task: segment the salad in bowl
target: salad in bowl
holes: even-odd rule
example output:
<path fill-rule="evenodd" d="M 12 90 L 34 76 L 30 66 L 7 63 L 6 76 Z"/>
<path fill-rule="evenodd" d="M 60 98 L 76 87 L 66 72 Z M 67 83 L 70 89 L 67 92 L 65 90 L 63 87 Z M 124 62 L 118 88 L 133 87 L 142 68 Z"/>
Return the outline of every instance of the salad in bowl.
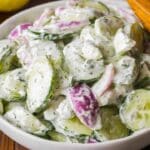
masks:
<path fill-rule="evenodd" d="M 150 35 L 143 27 L 134 15 L 130 9 L 127 13 L 124 9 L 115 10 L 116 8 L 98 1 L 86 0 L 69 0 L 64 6 L 60 6 L 54 9 L 46 8 L 39 18 L 32 22 L 28 22 L 17 25 L 9 34 L 6 38 L 0 41 L 0 113 L 7 121 L 27 132 L 36 136 L 55 141 L 74 143 L 97 143 L 127 137 L 137 131 L 150 128 L 150 52 L 149 45 Z"/>

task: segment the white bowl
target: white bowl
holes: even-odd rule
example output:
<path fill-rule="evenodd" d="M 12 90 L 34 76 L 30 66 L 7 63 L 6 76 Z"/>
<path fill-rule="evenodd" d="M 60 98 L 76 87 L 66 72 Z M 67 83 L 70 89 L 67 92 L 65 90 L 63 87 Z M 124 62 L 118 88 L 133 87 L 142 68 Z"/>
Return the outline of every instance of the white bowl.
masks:
<path fill-rule="evenodd" d="M 75 150 L 128 150 L 126 149 L 133 150 L 137 150 L 146 146 L 150 143 L 150 129 L 147 129 L 139 131 L 128 137 L 122 138 L 123 139 L 114 140 L 96 144 L 80 144 L 64 143 L 47 140 L 34 136 L 25 132 L 9 123 L 2 117 L 0 117 L 0 130 L 1 130 L 7 135 L 14 140 L 27 148 L 34 150 L 42 150 L 40 149 L 47 150 Z M 60 1 L 58 2 L 53 2 L 42 5 L 29 9 L 18 14 L 5 21 L 5 22 L 0 25 L 0 39 L 5 38 L 7 34 L 8 34 L 10 30 L 20 23 L 27 22 L 31 22 L 40 15 L 45 7 L 50 7 L 54 8 L 58 6 L 63 5 L 65 1 Z"/>

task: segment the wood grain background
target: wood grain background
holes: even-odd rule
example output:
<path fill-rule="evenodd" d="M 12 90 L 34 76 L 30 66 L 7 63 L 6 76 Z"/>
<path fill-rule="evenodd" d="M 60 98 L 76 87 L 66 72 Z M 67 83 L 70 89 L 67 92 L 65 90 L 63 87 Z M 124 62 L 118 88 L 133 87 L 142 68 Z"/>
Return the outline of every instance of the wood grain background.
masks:
<path fill-rule="evenodd" d="M 0 150 L 27 150 L 27 149 L 18 144 L 12 140 L 4 134 L 1 132 L 0 133 Z M 30 3 L 23 9 L 26 9 L 39 4 L 47 2 L 53 1 L 55 0 L 31 0 Z M 16 13 L 18 12 L 8 13 L 1 13 L 0 11 L 0 22 L 4 21 L 5 19 L 15 14 Z M 150 150 L 150 147 L 146 147 L 148 148 L 142 149 L 145 150 Z"/>

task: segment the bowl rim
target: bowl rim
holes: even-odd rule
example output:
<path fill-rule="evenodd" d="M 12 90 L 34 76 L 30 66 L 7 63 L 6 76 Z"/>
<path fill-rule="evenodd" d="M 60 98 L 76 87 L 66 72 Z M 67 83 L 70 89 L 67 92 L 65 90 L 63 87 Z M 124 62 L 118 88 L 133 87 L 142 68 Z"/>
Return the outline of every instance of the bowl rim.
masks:
<path fill-rule="evenodd" d="M 150 129 L 143 129 L 136 132 L 129 136 L 118 139 L 110 140 L 111 141 L 106 141 L 98 143 L 91 144 L 89 143 L 84 144 L 80 143 L 72 143 L 60 142 L 54 141 L 47 139 L 45 139 L 41 137 L 39 137 L 35 135 L 33 135 L 15 126 L 7 121 L 4 117 L 0 116 L 0 128 L 3 132 L 7 134 L 5 131 L 2 126 L 5 126 L 11 130 L 18 133 L 19 134 L 23 135 L 29 138 L 37 141 L 38 143 L 38 141 L 46 143 L 65 145 L 67 144 L 68 145 L 73 145 L 79 147 L 83 147 L 88 146 L 92 147 L 103 145 L 114 144 L 119 143 L 126 142 L 133 139 L 141 136 L 145 134 L 150 134 Z"/>
<path fill-rule="evenodd" d="M 150 129 L 144 129 L 137 131 L 131 135 L 129 136 L 118 139 L 110 140 L 111 141 L 106 141 L 98 143 L 91 144 L 85 143 L 87 144 L 75 143 L 71 143 L 59 142 L 46 139 L 39 137 L 35 135 L 30 134 L 8 122 L 3 116 L 0 116 L 0 128 L 5 134 L 9 136 L 9 134 L 4 128 L 4 126 L 8 128 L 15 133 L 16 131 L 16 133 L 38 142 L 38 141 L 41 142 L 45 143 L 61 145 L 72 145 L 76 147 L 90 147 L 90 148 L 99 146 L 103 145 L 114 144 L 126 142 L 138 137 L 139 137 L 146 134 L 150 134 Z M 34 10 L 43 9 L 45 7 L 49 7 L 51 6 L 55 8 L 57 6 L 64 5 L 65 0 L 60 0 L 62 1 L 57 1 L 45 3 L 41 5 L 38 5 L 22 11 L 5 20 L 4 22 L 0 24 L 0 29 L 3 29 L 10 24 L 15 21 L 16 21 L 23 16 L 24 16 L 29 13 L 33 11 Z M 4 34 L 5 36 L 6 34 L 5 30 L 4 33 L 0 34 L 0 39 L 4 38 Z"/>

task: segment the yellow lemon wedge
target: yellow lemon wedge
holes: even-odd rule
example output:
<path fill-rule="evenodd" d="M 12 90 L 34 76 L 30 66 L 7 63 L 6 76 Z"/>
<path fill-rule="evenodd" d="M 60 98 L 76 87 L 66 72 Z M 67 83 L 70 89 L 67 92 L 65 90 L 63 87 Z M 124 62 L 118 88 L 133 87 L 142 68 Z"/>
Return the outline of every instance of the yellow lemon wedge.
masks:
<path fill-rule="evenodd" d="M 8 12 L 17 10 L 21 8 L 26 5 L 29 1 L 30 0 L 0 0 L 0 12 Z"/>

